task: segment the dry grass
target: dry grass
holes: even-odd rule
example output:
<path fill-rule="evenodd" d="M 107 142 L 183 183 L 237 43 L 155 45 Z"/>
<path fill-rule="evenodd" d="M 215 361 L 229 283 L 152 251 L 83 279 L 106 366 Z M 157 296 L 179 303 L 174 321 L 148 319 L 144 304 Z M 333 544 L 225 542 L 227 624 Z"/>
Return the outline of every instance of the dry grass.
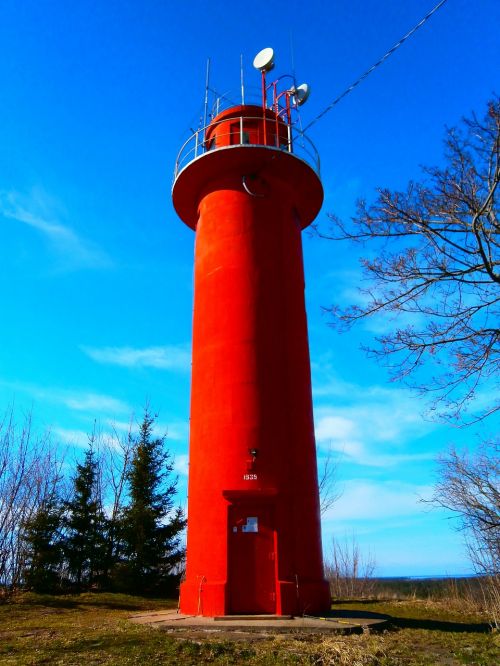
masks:
<path fill-rule="evenodd" d="M 200 633 L 188 640 L 177 634 L 173 635 L 151 627 L 132 624 L 127 618 L 136 612 L 176 606 L 175 602 L 107 594 L 86 595 L 59 597 L 24 595 L 11 603 L 0 606 L 0 664 L 20 666 L 44 664 L 78 665 L 181 664 L 246 664 L 250 666 L 305 664 L 319 666 L 456 666 L 463 664 L 478 666 L 496 666 L 500 661 L 498 634 L 490 632 L 480 616 L 462 613 L 447 607 L 445 601 L 353 602 L 341 605 L 345 609 L 366 610 L 391 614 L 394 620 L 391 631 L 358 635 L 270 635 L 259 640 L 240 634 L 237 640 L 221 640 L 217 635 Z"/>

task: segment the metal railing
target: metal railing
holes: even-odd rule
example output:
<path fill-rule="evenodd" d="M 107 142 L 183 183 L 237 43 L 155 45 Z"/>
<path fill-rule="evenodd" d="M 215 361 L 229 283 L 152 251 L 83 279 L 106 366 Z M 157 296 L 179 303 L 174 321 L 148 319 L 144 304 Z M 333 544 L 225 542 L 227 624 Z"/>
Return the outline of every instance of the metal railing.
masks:
<path fill-rule="evenodd" d="M 216 122 L 212 121 L 192 134 L 181 147 L 175 164 L 174 177 L 174 183 L 182 170 L 194 160 L 209 152 L 239 147 L 263 146 L 272 150 L 277 150 L 292 153 L 312 167 L 316 173 L 320 176 L 320 161 L 319 154 L 314 145 L 306 136 L 292 125 L 287 124 L 280 120 L 276 123 L 271 117 L 254 116 L 236 116 L 229 119 L 226 117 Z M 254 135 L 256 127 L 264 128 L 264 141 L 249 141 L 249 136 Z M 228 131 L 222 131 L 218 125 L 227 125 Z M 239 132 L 235 133 L 234 128 L 236 122 L 239 127 Z M 278 131 L 272 131 L 277 125 Z"/>

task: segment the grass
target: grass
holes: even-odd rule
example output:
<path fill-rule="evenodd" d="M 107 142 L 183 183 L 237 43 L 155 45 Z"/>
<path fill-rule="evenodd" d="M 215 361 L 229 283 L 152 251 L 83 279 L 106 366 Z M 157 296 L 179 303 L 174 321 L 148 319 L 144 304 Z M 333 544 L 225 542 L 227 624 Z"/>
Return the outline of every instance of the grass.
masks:
<path fill-rule="evenodd" d="M 419 600 L 358 602 L 354 601 L 335 604 L 335 608 L 372 611 L 392 615 L 393 621 L 390 631 L 359 635 L 277 635 L 258 640 L 249 634 L 240 640 L 220 640 L 213 634 L 200 634 L 188 640 L 151 627 L 132 624 L 128 619 L 133 613 L 175 607 L 175 601 L 142 598 L 116 594 L 87 594 L 55 597 L 30 594 L 24 594 L 0 606 L 0 664 L 20 666 L 46 664 L 76 665 L 80 666 L 141 664 L 146 665 L 245 664 L 252 666 L 303 664 L 318 666 L 450 666 L 465 664 L 473 666 L 497 666 L 500 662 L 499 635 L 490 631 L 481 616 L 447 607 L 446 601 Z"/>

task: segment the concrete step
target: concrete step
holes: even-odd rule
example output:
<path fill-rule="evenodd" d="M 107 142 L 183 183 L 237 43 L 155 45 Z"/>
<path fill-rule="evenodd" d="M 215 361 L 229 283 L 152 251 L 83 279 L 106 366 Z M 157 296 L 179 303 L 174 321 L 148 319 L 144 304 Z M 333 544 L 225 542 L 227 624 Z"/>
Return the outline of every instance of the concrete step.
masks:
<path fill-rule="evenodd" d="M 294 619 L 292 615 L 281 615 L 261 614 L 257 615 L 253 614 L 251 615 L 236 615 L 214 616 L 214 621 L 269 621 L 290 620 Z"/>

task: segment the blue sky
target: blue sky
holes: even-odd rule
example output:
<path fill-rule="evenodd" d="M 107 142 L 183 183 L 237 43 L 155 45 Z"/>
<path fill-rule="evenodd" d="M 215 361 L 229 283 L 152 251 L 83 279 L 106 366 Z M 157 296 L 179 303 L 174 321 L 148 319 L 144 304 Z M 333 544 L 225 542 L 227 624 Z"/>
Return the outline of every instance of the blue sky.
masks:
<path fill-rule="evenodd" d="M 238 90 L 241 53 L 247 88 L 260 85 L 251 63 L 256 51 L 271 45 L 276 52 L 276 74 L 296 71 L 297 77 L 310 83 L 313 93 L 301 112 L 305 125 L 391 46 L 435 4 L 434 0 L 358 0 L 258 5 L 220 2 L 118 1 L 3 0 L 0 24 L 0 259 L 3 324 L 0 335 L 0 409 L 14 402 L 19 411 L 32 409 L 37 428 L 51 427 L 55 437 L 80 452 L 96 418 L 103 429 L 125 427 L 149 399 L 175 455 L 184 493 L 187 455 L 193 259 L 193 233 L 179 221 L 171 205 L 170 188 L 176 154 L 199 120 L 203 102 L 206 59 L 211 57 L 211 83 L 219 91 Z M 389 381 L 386 372 L 358 350 L 360 343 L 369 342 L 380 322 L 368 322 L 346 336 L 333 331 L 321 309 L 335 298 L 348 302 L 359 284 L 358 258 L 352 249 L 310 237 L 303 234 L 317 439 L 320 460 L 331 447 L 339 458 L 339 484 L 343 494 L 324 520 L 324 546 L 327 553 L 332 534 L 342 537 L 355 533 L 364 551 L 374 554 L 379 575 L 459 573 L 469 570 L 460 539 L 445 515 L 428 511 L 417 500 L 429 495 L 434 479 L 436 454 L 451 443 L 473 446 L 477 438 L 498 429 L 498 421 L 463 431 L 424 420 L 425 403 Z M 390 59 L 308 132 L 321 155 L 325 202 L 319 217 L 325 223 L 327 211 L 349 217 L 358 197 L 372 198 L 375 187 L 401 188 L 419 173 L 419 165 L 441 163 L 443 130 L 474 109 L 481 113 L 498 84 L 500 5 L 494 0 L 448 0 L 447 4 Z"/>

